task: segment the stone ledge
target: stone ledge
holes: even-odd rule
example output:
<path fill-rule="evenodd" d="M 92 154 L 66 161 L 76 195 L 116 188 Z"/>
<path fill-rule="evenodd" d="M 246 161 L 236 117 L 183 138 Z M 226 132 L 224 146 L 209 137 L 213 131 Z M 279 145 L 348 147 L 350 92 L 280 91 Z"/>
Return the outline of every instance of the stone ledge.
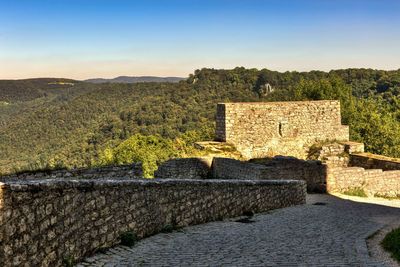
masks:
<path fill-rule="evenodd" d="M 366 169 L 381 169 L 385 171 L 390 170 L 400 170 L 400 159 L 398 158 L 393 158 L 385 156 L 368 153 L 362 153 L 350 154 L 350 164 L 351 166 L 355 166 L 362 167 Z"/>
<path fill-rule="evenodd" d="M 262 186 L 275 185 L 305 185 L 307 182 L 300 180 L 248 180 L 216 179 L 203 180 L 187 179 L 170 179 L 158 178 L 156 179 L 138 179 L 134 180 L 130 179 L 111 180 L 94 180 L 86 179 L 72 180 L 46 179 L 25 181 L 27 180 L 4 182 L 0 183 L 0 187 L 4 190 L 16 191 L 20 192 L 27 191 L 37 191 L 65 189 L 96 188 L 100 188 L 120 186 L 144 186 L 148 187 L 155 186 L 174 186 L 178 185 L 187 186 L 205 185 L 220 186 L 238 185 L 243 186 L 251 186 L 258 185 Z"/>
<path fill-rule="evenodd" d="M 53 179 L 62 178 L 66 179 L 75 178 L 90 179 L 113 178 L 117 179 L 121 177 L 138 178 L 143 176 L 142 163 L 139 162 L 135 163 L 120 165 L 114 165 L 91 168 L 62 169 L 41 170 L 35 171 L 27 171 L 8 175 L 0 176 L 0 181 L 15 180 L 20 180 L 24 179 L 28 180 L 33 179 Z"/>
<path fill-rule="evenodd" d="M 379 155 L 366 152 L 360 152 L 362 153 L 357 153 L 353 155 L 356 157 L 363 157 L 367 158 L 380 160 L 389 162 L 393 162 L 400 163 L 400 158 L 386 157 L 388 156 Z"/>

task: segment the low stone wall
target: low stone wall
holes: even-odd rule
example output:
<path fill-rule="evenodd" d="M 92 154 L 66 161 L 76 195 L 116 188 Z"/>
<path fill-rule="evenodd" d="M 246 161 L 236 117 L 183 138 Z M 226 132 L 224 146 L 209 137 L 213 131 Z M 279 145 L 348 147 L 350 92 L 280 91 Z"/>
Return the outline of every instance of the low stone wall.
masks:
<path fill-rule="evenodd" d="M 52 170 L 44 171 L 26 172 L 10 175 L 4 176 L 0 176 L 0 182 L 5 180 L 9 180 L 13 179 L 16 180 L 27 179 L 25 180 L 34 179 L 44 179 L 67 178 L 81 178 L 85 179 L 114 178 L 134 178 L 143 177 L 142 164 L 140 163 L 135 163 L 131 164 L 114 166 L 107 166 L 95 168 L 84 168 L 74 169 L 66 170 L 68 169 Z"/>
<path fill-rule="evenodd" d="M 210 176 L 212 158 L 178 158 L 176 159 L 172 159 L 165 162 L 159 166 L 158 170 L 154 174 L 155 178 L 162 178 L 185 179 L 206 179 Z"/>
<path fill-rule="evenodd" d="M 303 180 L 307 182 L 307 190 L 311 192 L 321 192 L 325 191 L 326 173 L 327 166 L 318 161 L 310 161 L 302 160 L 290 157 L 283 157 L 279 156 L 265 161 L 258 160 L 251 162 L 247 162 L 226 158 L 214 158 L 212 167 L 213 177 L 217 179 L 236 179 L 267 180 L 283 180 L 287 179 L 296 180 Z"/>
<path fill-rule="evenodd" d="M 279 156 L 274 158 L 270 161 L 264 164 L 268 167 L 268 171 L 264 175 L 272 179 L 288 179 L 303 180 L 307 182 L 307 187 L 308 191 L 313 192 L 326 192 L 326 180 L 327 166 L 318 161 L 295 159 L 297 158 Z"/>
<path fill-rule="evenodd" d="M 333 168 L 328 170 L 327 183 L 327 188 L 328 192 L 335 193 L 335 192 L 344 193 L 347 191 L 362 190 L 369 196 L 384 197 L 400 197 L 400 170 L 384 171 L 380 169 L 366 169 L 359 167 L 349 167 L 347 168 Z"/>
<path fill-rule="evenodd" d="M 212 164 L 212 178 L 217 179 L 236 179 L 241 180 L 239 179 L 250 180 L 257 180 L 262 179 L 263 173 L 267 168 L 263 165 L 250 163 L 246 161 L 242 161 L 229 158 L 224 158 L 214 157 Z"/>
<path fill-rule="evenodd" d="M 80 259 L 92 253 L 97 249 L 118 244 L 120 234 L 129 230 L 142 237 L 158 232 L 167 225 L 184 226 L 218 220 L 222 218 L 239 216 L 248 211 L 261 212 L 305 203 L 306 187 L 304 181 L 269 181 L 179 180 L 159 179 L 147 180 L 137 179 L 115 180 L 58 180 L 47 179 L 32 181 L 10 181 L 0 184 L 0 261 L 3 266 L 61 266 L 64 258 Z"/>
<path fill-rule="evenodd" d="M 359 154 L 354 154 L 350 155 L 350 166 L 359 167 L 361 167 L 367 169 L 371 169 L 394 170 L 400 170 L 400 159 L 393 158 L 367 153 L 357 153 Z"/>

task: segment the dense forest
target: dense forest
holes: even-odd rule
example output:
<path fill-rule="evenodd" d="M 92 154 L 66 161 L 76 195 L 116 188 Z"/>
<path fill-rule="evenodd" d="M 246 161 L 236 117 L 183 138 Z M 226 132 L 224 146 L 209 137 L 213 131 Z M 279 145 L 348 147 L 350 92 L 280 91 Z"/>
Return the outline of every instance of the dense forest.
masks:
<path fill-rule="evenodd" d="M 216 103 L 234 101 L 276 101 L 338 99 L 342 102 L 342 123 L 350 125 L 352 140 L 365 142 L 367 151 L 400 158 L 400 71 L 386 71 L 366 69 L 349 69 L 326 72 L 317 71 L 305 72 L 279 72 L 267 70 L 247 69 L 239 67 L 232 70 L 222 70 L 208 69 L 197 70 L 185 80 L 178 83 L 142 83 L 132 84 L 112 83 L 98 84 L 62 79 L 38 79 L 7 81 L 0 81 L 0 174 L 29 169 L 77 167 L 105 164 L 117 164 L 140 160 L 145 163 L 148 177 L 158 163 L 171 157 L 190 155 L 196 152 L 192 145 L 194 141 L 213 138 Z M 270 85 L 275 91 L 267 93 L 265 84 Z"/>

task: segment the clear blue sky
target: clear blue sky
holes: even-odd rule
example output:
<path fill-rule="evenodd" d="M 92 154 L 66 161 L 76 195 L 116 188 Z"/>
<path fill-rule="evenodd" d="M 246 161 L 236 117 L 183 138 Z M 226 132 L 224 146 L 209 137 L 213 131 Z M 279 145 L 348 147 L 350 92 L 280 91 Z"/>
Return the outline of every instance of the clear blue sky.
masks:
<path fill-rule="evenodd" d="M 289 70 L 326 70 L 353 67 L 366 67 L 382 69 L 400 69 L 400 0 L 219 0 L 144 0 L 140 1 L 116 0 L 0 0 L 0 78 L 53 77 L 67 77 L 79 79 L 94 77 L 109 77 L 124 75 L 186 76 L 195 69 L 204 67 L 231 68 L 238 66 L 265 68 L 282 71 Z"/>

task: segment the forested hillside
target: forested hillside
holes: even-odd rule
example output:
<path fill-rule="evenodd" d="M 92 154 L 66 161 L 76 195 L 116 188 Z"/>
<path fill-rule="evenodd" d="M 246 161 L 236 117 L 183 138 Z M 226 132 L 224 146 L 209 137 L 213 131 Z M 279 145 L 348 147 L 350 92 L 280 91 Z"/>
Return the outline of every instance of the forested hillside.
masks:
<path fill-rule="evenodd" d="M 215 106 L 217 102 L 240 101 L 282 101 L 316 99 L 340 99 L 342 103 L 343 123 L 350 125 L 352 139 L 366 142 L 368 151 L 396 157 L 400 157 L 400 71 L 383 71 L 364 69 L 351 69 L 326 72 L 288 72 L 282 73 L 266 70 L 237 68 L 232 70 L 222 70 L 204 69 L 197 71 L 186 80 L 178 83 L 97 84 L 61 79 L 40 79 L 16 81 L 0 81 L 0 172 L 4 173 L 22 169 L 30 169 L 54 167 L 76 167 L 94 164 L 122 163 L 132 160 L 148 160 L 151 166 L 169 157 L 190 153 L 190 145 L 197 140 L 212 138 L 214 127 Z M 267 82 L 275 90 L 271 93 L 265 92 Z"/>

